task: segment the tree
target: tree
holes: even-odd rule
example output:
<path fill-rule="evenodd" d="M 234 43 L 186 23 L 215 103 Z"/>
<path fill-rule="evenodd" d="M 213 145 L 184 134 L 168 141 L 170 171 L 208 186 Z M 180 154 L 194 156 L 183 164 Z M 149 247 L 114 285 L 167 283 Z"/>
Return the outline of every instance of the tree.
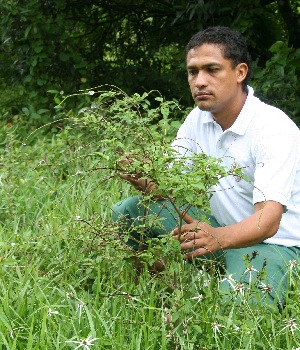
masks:
<path fill-rule="evenodd" d="M 28 118 L 36 117 L 45 123 L 40 111 L 51 110 L 55 104 L 52 95 L 46 91 L 52 90 L 66 94 L 75 93 L 81 89 L 87 89 L 104 84 L 116 85 L 129 94 L 157 89 L 168 99 L 177 98 L 185 107 L 192 104 L 185 75 L 185 46 L 189 38 L 197 31 L 211 25 L 226 25 L 238 29 L 247 37 L 252 55 L 258 67 L 262 68 L 275 55 L 268 49 L 277 41 L 287 42 L 296 50 L 299 46 L 299 11 L 296 5 L 296 0 L 229 0 L 225 2 L 218 0 L 155 0 L 151 1 L 139 0 L 87 0 L 83 1 L 77 0 L 9 0 L 0 4 L 1 13 L 0 22 L 2 44 L 0 50 L 0 80 L 6 97 L 1 100 L 6 102 L 6 109 L 13 105 L 17 111 L 26 105 Z"/>
<path fill-rule="evenodd" d="M 300 22 L 299 3 L 297 0 L 291 1 L 293 0 L 261 0 L 261 3 L 264 7 L 271 4 L 277 4 L 278 10 L 284 22 L 288 36 L 288 45 L 295 48 L 300 48 Z"/>

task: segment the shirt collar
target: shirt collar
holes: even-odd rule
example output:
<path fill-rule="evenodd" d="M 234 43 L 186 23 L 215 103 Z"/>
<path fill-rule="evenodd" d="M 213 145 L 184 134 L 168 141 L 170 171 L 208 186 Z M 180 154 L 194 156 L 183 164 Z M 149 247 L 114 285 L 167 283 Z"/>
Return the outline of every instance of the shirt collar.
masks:
<path fill-rule="evenodd" d="M 228 130 L 229 130 L 234 133 L 240 135 L 244 135 L 252 119 L 253 119 L 255 107 L 256 98 L 254 95 L 254 90 L 249 85 L 248 87 L 248 95 L 242 109 L 234 123 Z"/>
<path fill-rule="evenodd" d="M 248 94 L 245 102 L 243 107 L 234 123 L 228 130 L 229 131 L 236 134 L 241 135 L 245 134 L 246 130 L 254 115 L 253 111 L 254 109 L 254 105 L 256 98 L 254 95 L 254 91 L 252 87 L 248 86 L 247 85 L 248 90 Z M 204 124 L 209 123 L 213 123 L 215 122 L 213 117 L 211 113 L 207 112 L 203 117 L 203 122 Z"/>

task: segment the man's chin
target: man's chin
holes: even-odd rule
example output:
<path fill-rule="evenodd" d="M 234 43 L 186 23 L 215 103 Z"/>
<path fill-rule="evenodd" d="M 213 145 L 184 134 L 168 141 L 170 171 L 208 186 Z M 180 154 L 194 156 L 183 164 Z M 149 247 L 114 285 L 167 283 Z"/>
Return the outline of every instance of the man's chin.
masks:
<path fill-rule="evenodd" d="M 204 111 L 208 111 L 209 113 L 212 109 L 212 106 L 210 105 L 209 104 L 196 102 L 197 107 L 201 110 Z"/>

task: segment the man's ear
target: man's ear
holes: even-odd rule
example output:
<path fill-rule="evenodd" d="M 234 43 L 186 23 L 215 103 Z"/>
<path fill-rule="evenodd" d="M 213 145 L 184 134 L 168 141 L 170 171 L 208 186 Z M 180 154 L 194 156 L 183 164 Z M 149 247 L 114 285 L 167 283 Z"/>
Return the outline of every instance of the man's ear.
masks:
<path fill-rule="evenodd" d="M 240 83 L 246 78 L 248 71 L 248 65 L 245 63 L 241 63 L 237 65 L 235 69 L 236 69 L 237 77 L 237 82 Z"/>

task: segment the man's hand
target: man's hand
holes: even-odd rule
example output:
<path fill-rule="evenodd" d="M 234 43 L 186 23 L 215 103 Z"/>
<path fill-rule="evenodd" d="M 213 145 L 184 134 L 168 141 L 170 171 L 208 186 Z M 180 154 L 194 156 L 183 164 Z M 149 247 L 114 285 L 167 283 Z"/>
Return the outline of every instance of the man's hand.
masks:
<path fill-rule="evenodd" d="M 181 235 L 179 239 L 181 243 L 181 248 L 183 251 L 193 249 L 193 251 L 188 253 L 184 255 L 185 258 L 190 259 L 209 253 L 213 253 L 222 248 L 222 247 L 218 239 L 217 230 L 211 226 L 207 223 L 196 220 L 187 214 L 185 214 L 183 218 L 186 224 L 181 227 Z M 178 236 L 179 229 L 177 227 L 173 232 L 173 236 Z"/>
<path fill-rule="evenodd" d="M 118 175 L 123 179 L 127 181 L 132 185 L 138 190 L 142 192 L 146 192 L 147 188 L 147 180 L 145 179 L 141 179 L 142 175 L 141 173 L 129 174 L 128 172 L 128 168 L 130 168 L 131 163 L 132 165 L 133 160 L 132 156 L 129 154 L 125 154 L 118 160 L 118 165 L 120 168 L 118 172 Z"/>
<path fill-rule="evenodd" d="M 194 251 L 187 253 L 184 257 L 189 259 L 209 253 L 213 253 L 220 249 L 234 249 L 248 247 L 260 243 L 276 234 L 279 226 L 283 211 L 283 206 L 279 203 L 274 201 L 258 202 L 254 206 L 254 213 L 238 223 L 222 227 L 213 228 L 208 223 L 197 221 L 188 215 L 184 215 L 183 220 L 188 223 L 182 226 L 181 231 L 182 233 L 180 239 L 182 251 L 189 249 L 195 249 Z M 174 236 L 178 235 L 178 227 L 173 232 Z"/>
<path fill-rule="evenodd" d="M 136 189 L 144 194 L 151 194 L 153 199 L 158 200 L 162 200 L 166 198 L 163 195 L 158 193 L 155 185 L 154 182 L 149 179 L 142 178 L 144 174 L 137 172 L 133 173 L 135 174 L 130 173 L 130 175 L 127 171 L 127 168 L 130 168 L 130 165 L 133 161 L 133 157 L 129 154 L 124 154 L 120 159 L 118 163 L 120 167 L 118 174 L 121 178 L 127 181 Z"/>
<path fill-rule="evenodd" d="M 123 179 L 127 181 L 139 191 L 140 191 L 147 194 L 151 192 L 150 190 L 151 186 L 151 182 L 150 180 L 142 179 L 138 178 L 138 177 L 127 174 L 123 174 L 119 173 L 119 176 Z"/>

